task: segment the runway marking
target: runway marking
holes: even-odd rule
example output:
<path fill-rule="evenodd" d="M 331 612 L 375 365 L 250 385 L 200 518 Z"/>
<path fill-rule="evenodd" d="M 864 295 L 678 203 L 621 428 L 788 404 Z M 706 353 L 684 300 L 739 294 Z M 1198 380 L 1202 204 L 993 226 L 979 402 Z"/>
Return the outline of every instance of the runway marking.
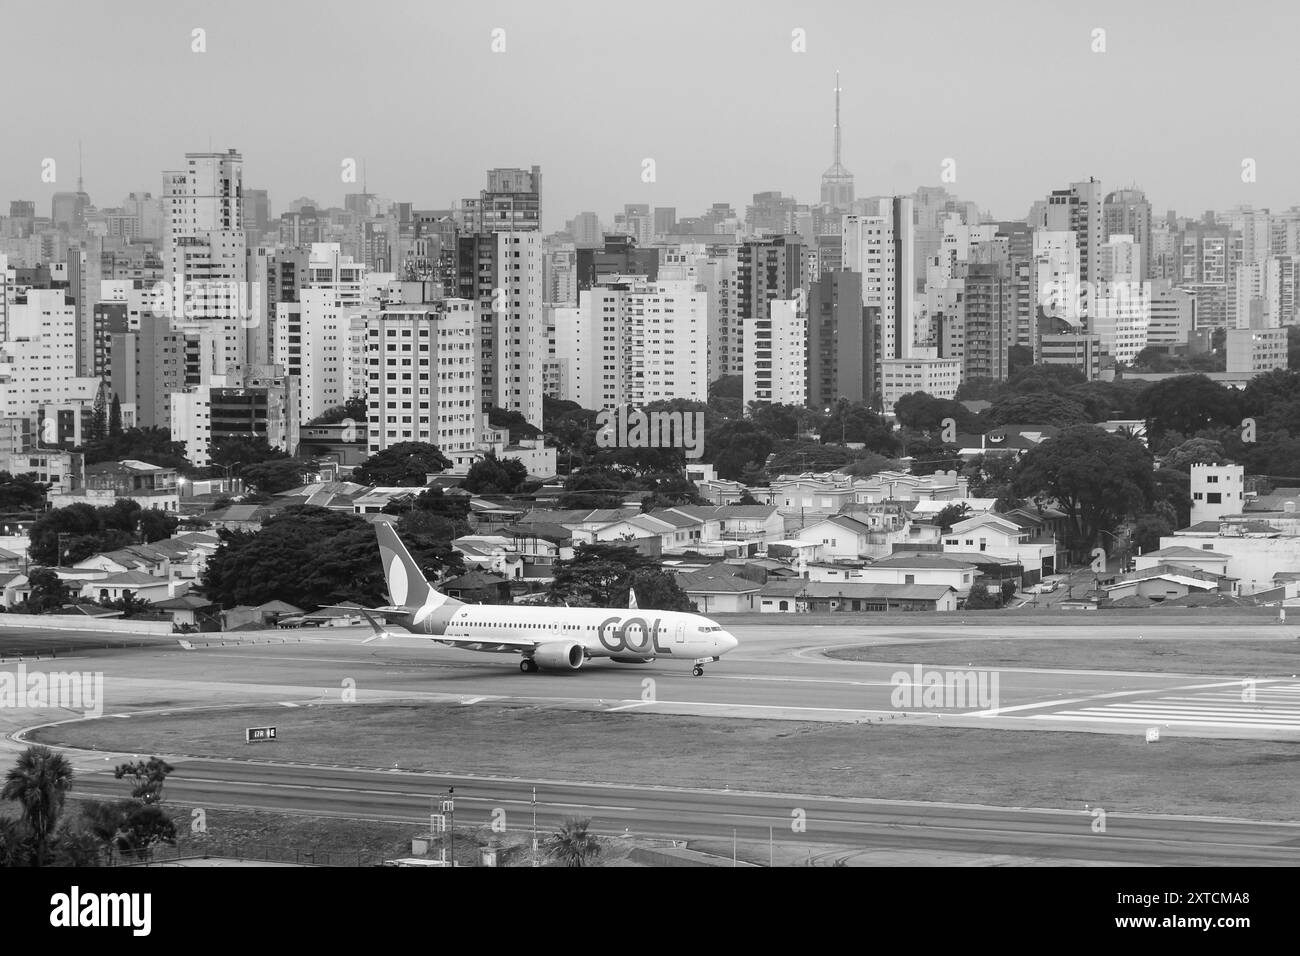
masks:
<path fill-rule="evenodd" d="M 614 707 L 608 708 L 604 711 L 607 713 L 626 710 L 651 704 L 658 702 L 656 701 L 650 701 L 640 700 Z"/>
<path fill-rule="evenodd" d="M 296 708 L 300 706 L 300 705 L 296 703 L 286 701 L 282 701 L 278 704 L 283 707 Z"/>
<path fill-rule="evenodd" d="M 1207 693 L 1192 695 L 1148 696 L 1144 699 L 1117 701 L 1039 715 L 1044 719 L 1064 721 L 1211 727 L 1245 729 L 1300 730 L 1300 685 L 1275 679 L 1256 681 L 1254 699 L 1245 701 L 1239 683 L 1232 685 L 1237 688 L 1233 693 L 1226 693 L 1216 688 Z"/>

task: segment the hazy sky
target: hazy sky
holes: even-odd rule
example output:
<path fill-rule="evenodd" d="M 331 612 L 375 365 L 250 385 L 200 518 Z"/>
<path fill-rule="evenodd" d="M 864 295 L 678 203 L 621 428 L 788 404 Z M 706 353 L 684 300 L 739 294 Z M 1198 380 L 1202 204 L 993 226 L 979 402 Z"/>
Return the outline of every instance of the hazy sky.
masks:
<path fill-rule="evenodd" d="M 957 160 L 953 192 L 1002 218 L 1019 218 L 1051 188 L 1096 175 L 1107 189 L 1137 183 L 1160 214 L 1170 207 L 1187 216 L 1244 203 L 1277 209 L 1300 203 L 1294 75 L 1300 8 L 1293 0 L 1138 0 L 1061 5 L 1030 0 L 891 2 L 736 0 L 441 2 L 301 0 L 135 0 L 113 3 L 44 0 L 0 9 L 0 62 L 8 80 L 0 148 L 0 201 L 31 198 L 47 216 L 53 191 L 75 188 L 78 138 L 84 142 L 86 188 L 98 206 L 116 205 L 132 189 L 160 193 L 161 170 L 182 167 L 185 151 L 236 147 L 244 154 L 246 187 L 269 189 L 275 216 L 303 194 L 332 206 L 360 187 L 341 183 L 340 164 L 347 156 L 366 161 L 370 192 L 432 208 L 478 193 L 488 166 L 542 166 L 546 231 L 587 209 L 608 223 L 627 201 L 678 207 L 678 216 L 697 215 L 713 201 L 729 201 L 741 214 L 754 191 L 778 190 L 815 203 L 821 174 L 831 161 L 834 72 L 842 70 L 844 157 L 861 197 L 938 184 L 944 158 Z M 58 184 L 40 182 L 44 157 L 58 161 Z M 1241 163 L 1248 156 L 1257 162 L 1257 183 L 1242 183 Z M 192 29 L 206 29 L 207 53 L 191 53 Z M 1105 28 L 1106 53 L 1091 52 L 1093 28 Z M 642 183 L 642 160 L 655 159 L 657 182 Z M 806 30 L 807 53 L 791 51 L 794 29 Z M 505 29 L 505 53 L 491 52 L 493 29 Z"/>

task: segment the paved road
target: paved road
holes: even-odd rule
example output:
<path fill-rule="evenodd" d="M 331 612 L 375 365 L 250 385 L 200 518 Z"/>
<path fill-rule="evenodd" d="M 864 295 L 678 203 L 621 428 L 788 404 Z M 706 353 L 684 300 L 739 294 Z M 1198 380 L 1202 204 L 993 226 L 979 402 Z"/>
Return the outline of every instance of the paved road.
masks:
<path fill-rule="evenodd" d="M 1300 865 L 1300 826 L 1211 819 L 1111 813 L 1104 818 L 1104 832 L 1093 831 L 1100 821 L 1087 811 L 1030 810 L 924 803 L 620 786 L 223 761 L 182 760 L 167 781 L 168 800 L 209 809 L 244 807 L 427 825 L 432 802 L 454 785 L 456 826 L 489 826 L 495 810 L 504 810 L 507 828 L 526 833 L 532 825 L 532 787 L 538 788 L 537 826 L 545 833 L 567 816 L 589 816 L 598 832 L 697 838 L 732 838 L 765 842 L 771 830 L 781 844 L 865 846 L 946 853 L 1002 854 L 1090 862 L 1137 862 L 1154 865 Z M 120 796 L 121 784 L 107 770 L 78 776 L 79 793 Z"/>

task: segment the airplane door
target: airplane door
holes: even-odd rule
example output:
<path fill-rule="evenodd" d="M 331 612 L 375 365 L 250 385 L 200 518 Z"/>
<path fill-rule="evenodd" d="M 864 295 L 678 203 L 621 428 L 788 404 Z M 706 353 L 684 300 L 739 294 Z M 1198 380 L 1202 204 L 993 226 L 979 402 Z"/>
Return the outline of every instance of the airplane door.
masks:
<path fill-rule="evenodd" d="M 679 645 L 684 644 L 685 642 L 685 623 L 679 620 L 675 628 L 675 635 L 674 642 Z"/>

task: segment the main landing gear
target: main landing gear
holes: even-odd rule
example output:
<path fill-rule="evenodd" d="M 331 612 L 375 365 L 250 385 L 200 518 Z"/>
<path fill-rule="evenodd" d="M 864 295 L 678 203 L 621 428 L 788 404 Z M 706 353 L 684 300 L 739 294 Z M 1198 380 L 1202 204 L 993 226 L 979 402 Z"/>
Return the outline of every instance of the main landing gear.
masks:
<path fill-rule="evenodd" d="M 538 666 L 532 658 L 524 657 L 520 663 L 520 670 L 524 673 L 534 673 L 538 671 Z"/>

